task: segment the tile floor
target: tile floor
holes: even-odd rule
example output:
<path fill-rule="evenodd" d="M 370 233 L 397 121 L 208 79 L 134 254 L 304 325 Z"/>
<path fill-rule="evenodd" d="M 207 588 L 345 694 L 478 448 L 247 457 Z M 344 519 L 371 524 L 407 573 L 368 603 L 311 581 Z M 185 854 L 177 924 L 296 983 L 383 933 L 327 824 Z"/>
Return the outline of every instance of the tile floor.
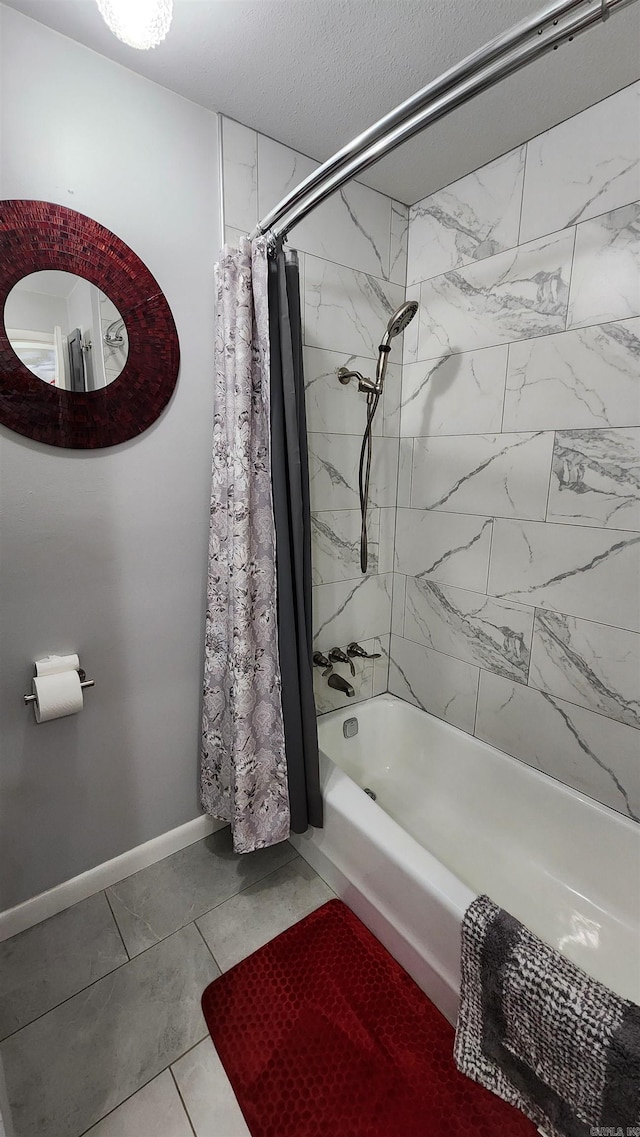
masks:
<path fill-rule="evenodd" d="M 200 1008 L 200 994 L 211 980 L 333 896 L 332 891 L 288 843 L 241 857 L 233 854 L 227 828 L 0 944 L 0 1053 L 11 1106 L 15 1137 L 221 1137 L 249 1137 L 249 1132 L 207 1030 Z"/>

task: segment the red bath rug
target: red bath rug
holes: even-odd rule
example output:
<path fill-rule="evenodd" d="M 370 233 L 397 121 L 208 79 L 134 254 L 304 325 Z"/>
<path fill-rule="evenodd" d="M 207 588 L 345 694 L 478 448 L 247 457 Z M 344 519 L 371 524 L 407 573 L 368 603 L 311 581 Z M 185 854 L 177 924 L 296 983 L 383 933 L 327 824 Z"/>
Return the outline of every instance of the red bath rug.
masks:
<path fill-rule="evenodd" d="M 452 1060 L 454 1029 L 378 941 L 341 901 L 331 900 L 211 983 L 202 996 L 203 1011 L 213 1040 L 254 1137 L 537 1137 L 537 1129 L 519 1112 L 459 1073 Z"/>

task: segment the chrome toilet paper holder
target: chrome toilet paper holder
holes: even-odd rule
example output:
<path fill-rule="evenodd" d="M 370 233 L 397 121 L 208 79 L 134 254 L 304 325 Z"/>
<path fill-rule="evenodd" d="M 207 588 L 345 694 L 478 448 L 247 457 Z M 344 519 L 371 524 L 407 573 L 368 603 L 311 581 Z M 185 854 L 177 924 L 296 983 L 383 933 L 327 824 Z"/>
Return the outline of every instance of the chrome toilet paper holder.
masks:
<path fill-rule="evenodd" d="M 78 674 L 80 681 L 80 685 L 82 689 L 90 688 L 95 686 L 95 681 L 86 678 L 86 673 L 83 668 L 78 669 Z M 23 697 L 25 706 L 35 702 L 37 697 L 35 694 L 25 694 Z"/>

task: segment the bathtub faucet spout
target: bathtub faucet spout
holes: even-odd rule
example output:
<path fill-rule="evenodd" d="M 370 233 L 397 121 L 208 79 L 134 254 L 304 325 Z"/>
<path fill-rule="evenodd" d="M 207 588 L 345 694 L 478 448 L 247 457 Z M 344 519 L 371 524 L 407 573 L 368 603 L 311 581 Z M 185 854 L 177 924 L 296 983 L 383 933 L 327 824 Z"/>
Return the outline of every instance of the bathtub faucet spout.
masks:
<path fill-rule="evenodd" d="M 328 685 L 334 689 L 340 691 L 348 697 L 355 697 L 355 691 L 352 685 L 342 676 L 334 672 L 328 677 Z"/>

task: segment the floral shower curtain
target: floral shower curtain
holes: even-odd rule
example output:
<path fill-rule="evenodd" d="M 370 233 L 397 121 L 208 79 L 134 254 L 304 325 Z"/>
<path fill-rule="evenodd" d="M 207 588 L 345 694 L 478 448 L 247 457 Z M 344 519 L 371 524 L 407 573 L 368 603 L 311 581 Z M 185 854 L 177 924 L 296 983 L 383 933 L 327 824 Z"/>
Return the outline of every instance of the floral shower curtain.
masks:
<path fill-rule="evenodd" d="M 270 376 L 267 249 L 264 238 L 252 243 L 243 238 L 239 250 L 225 248 L 216 273 L 215 397 L 204 685 L 201 802 L 206 813 L 231 823 L 235 852 L 247 852 L 280 842 L 289 836 L 290 819 L 278 652 L 275 544 L 270 455 Z"/>

